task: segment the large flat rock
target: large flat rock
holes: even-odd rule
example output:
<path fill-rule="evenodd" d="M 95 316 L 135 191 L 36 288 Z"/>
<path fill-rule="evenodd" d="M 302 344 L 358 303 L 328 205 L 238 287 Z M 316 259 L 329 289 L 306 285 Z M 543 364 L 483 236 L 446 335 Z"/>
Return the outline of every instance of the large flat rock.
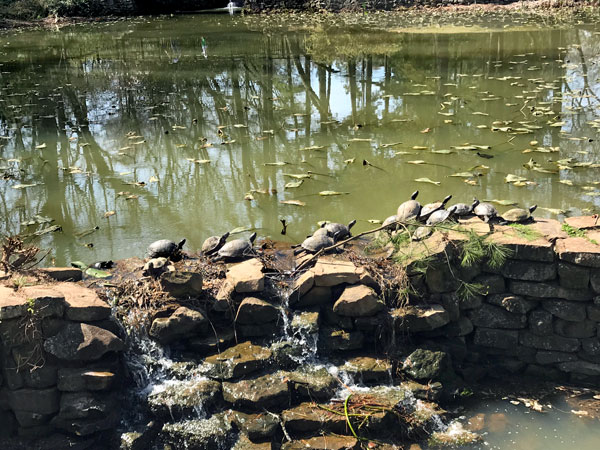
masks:
<path fill-rule="evenodd" d="M 33 286 L 26 286 L 21 289 L 21 293 L 27 300 L 28 307 L 33 309 L 38 317 L 62 317 L 66 307 L 65 298 L 62 292 L 53 286 L 45 285 L 37 285 Z"/>
<path fill-rule="evenodd" d="M 587 239 L 579 237 L 571 237 L 573 238 L 561 239 L 556 242 L 555 250 L 561 260 L 564 261 L 584 266 L 597 268 L 600 267 L 600 246 L 593 243 Z"/>
<path fill-rule="evenodd" d="M 345 283 L 350 284 L 356 284 L 359 280 L 359 275 L 357 267 L 350 261 L 328 257 L 319 258 L 312 271 L 314 275 L 314 284 L 317 286 L 334 286 Z"/>
<path fill-rule="evenodd" d="M 441 327 L 447 324 L 450 320 L 448 312 L 440 305 L 420 305 L 418 306 L 409 306 L 392 311 L 392 315 L 399 329 L 410 333 L 426 331 L 430 331 Z"/>
<path fill-rule="evenodd" d="M 70 323 L 65 326 L 55 335 L 44 341 L 44 349 L 52 355 L 60 359 L 70 361 L 91 361 L 99 359 L 105 354 L 109 352 L 117 352 L 122 351 L 124 346 L 122 341 L 116 336 L 108 330 L 84 323 Z"/>
<path fill-rule="evenodd" d="M 346 287 L 340 297 L 335 303 L 332 310 L 337 314 L 344 316 L 356 317 L 371 316 L 376 314 L 384 308 L 383 302 L 378 299 L 374 290 L 368 286 L 362 285 L 355 285 Z"/>
<path fill-rule="evenodd" d="M 65 314 L 66 318 L 73 321 L 80 321 L 85 322 L 103 320 L 109 317 L 111 313 L 111 308 L 106 302 L 102 300 L 94 290 L 88 288 L 77 284 L 69 283 L 59 283 L 56 287 L 64 296 L 67 306 Z"/>
<path fill-rule="evenodd" d="M 0 285 L 0 320 L 5 320 L 12 319 L 24 316 L 27 312 L 27 305 L 26 298 L 11 288 Z"/>
<path fill-rule="evenodd" d="M 265 280 L 265 276 L 263 272 L 264 267 L 261 261 L 256 258 L 253 258 L 234 265 L 230 266 L 226 275 L 227 279 L 232 285 L 236 293 L 252 293 L 264 291 Z"/>
<path fill-rule="evenodd" d="M 289 405 L 289 388 L 288 381 L 283 372 L 266 375 L 261 377 L 233 382 L 223 382 L 223 399 L 237 407 L 241 407 L 255 410 L 259 410 L 272 408 L 281 410 Z"/>
<path fill-rule="evenodd" d="M 267 348 L 255 345 L 249 342 L 243 342 L 220 353 L 206 358 L 204 362 L 204 372 L 212 378 L 223 379 L 229 379 L 241 377 L 264 368 L 267 366 L 272 356 L 272 352 Z"/>

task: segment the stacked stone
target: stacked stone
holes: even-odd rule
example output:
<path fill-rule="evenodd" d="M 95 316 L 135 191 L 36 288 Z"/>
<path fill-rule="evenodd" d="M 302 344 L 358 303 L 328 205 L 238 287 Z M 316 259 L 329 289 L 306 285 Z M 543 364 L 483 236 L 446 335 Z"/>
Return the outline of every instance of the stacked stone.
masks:
<path fill-rule="evenodd" d="M 117 386 L 119 361 L 117 355 L 123 348 L 123 343 L 115 334 L 115 324 L 109 320 L 111 309 L 94 291 L 74 283 L 63 282 L 22 287 L 15 291 L 12 287 L 0 286 L 0 391 L 0 437 L 21 436 L 27 438 L 40 438 L 60 434 L 64 436 L 79 436 L 81 440 L 114 427 L 119 419 L 116 397 L 111 394 Z M 52 445 L 67 445 L 58 443 L 55 438 Z"/>
<path fill-rule="evenodd" d="M 513 233 L 503 231 L 490 237 L 511 250 L 511 256 L 502 267 L 494 269 L 485 264 L 467 269 L 461 268 L 452 258 L 450 264 L 441 260 L 453 253 L 446 248 L 438 264 L 430 264 L 425 277 L 425 289 L 421 294 L 427 302 L 436 304 L 422 307 L 430 317 L 435 316 L 437 320 L 416 324 L 411 322 L 410 308 L 400 314 L 408 332 L 432 339 L 442 336 L 459 343 L 457 362 L 467 356 L 464 350 L 469 349 L 468 357 L 473 360 L 480 355 L 491 356 L 490 363 L 513 372 L 525 372 L 535 376 L 588 383 L 597 386 L 600 382 L 600 247 L 588 238 L 567 236 L 557 221 L 539 219 L 535 227 L 544 234 L 535 240 L 528 240 Z M 484 294 L 461 298 L 456 292 L 459 280 L 480 284 Z M 449 247 L 458 243 L 449 241 Z M 413 279 L 414 285 L 419 285 L 418 280 Z"/>

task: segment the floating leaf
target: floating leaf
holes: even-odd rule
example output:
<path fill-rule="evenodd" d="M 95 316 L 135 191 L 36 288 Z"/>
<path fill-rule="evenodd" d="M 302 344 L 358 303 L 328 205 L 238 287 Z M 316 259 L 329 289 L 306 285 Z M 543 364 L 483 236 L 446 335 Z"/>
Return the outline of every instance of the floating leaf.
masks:
<path fill-rule="evenodd" d="M 381 224 L 384 222 L 378 219 L 368 219 L 367 221 L 372 224 Z"/>
<path fill-rule="evenodd" d="M 249 227 L 238 227 L 236 228 L 235 228 L 229 232 L 231 235 L 245 232 L 250 231 L 253 229 Z"/>
<path fill-rule="evenodd" d="M 513 174 L 508 174 L 505 178 L 505 182 L 508 183 L 522 182 L 527 181 L 527 179 L 523 177 L 518 176 Z"/>
<path fill-rule="evenodd" d="M 442 183 L 441 182 L 432 180 L 428 178 L 424 177 L 426 178 L 420 178 L 413 180 L 416 182 L 420 182 L 433 184 L 437 186 L 438 186 Z"/>
<path fill-rule="evenodd" d="M 87 268 L 85 271 L 86 274 L 93 277 L 98 278 L 107 278 L 112 276 L 109 272 L 101 270 L 94 268 Z"/>
<path fill-rule="evenodd" d="M 86 264 L 80 261 L 75 261 L 71 262 L 71 264 L 72 267 L 78 268 L 82 270 L 86 270 L 88 267 Z"/>
<path fill-rule="evenodd" d="M 47 147 L 46 143 L 41 143 L 43 144 L 36 145 L 35 148 L 36 149 L 45 149 Z"/>
<path fill-rule="evenodd" d="M 107 218 L 116 214 L 117 213 L 113 210 L 105 212 L 104 217 Z"/>
<path fill-rule="evenodd" d="M 423 160 L 414 160 L 412 161 L 408 161 L 405 163 L 410 164 L 418 165 L 425 164 L 427 163 Z"/>
<path fill-rule="evenodd" d="M 306 147 L 299 149 L 302 151 L 309 151 L 322 150 L 326 147 L 324 146 L 318 146 L 314 145 L 312 146 Z"/>
<path fill-rule="evenodd" d="M 507 200 L 503 200 L 493 199 L 491 200 L 484 200 L 487 202 L 494 203 L 503 206 L 512 206 L 517 205 L 517 203 L 513 201 Z"/>
<path fill-rule="evenodd" d="M 475 176 L 476 175 L 470 172 L 458 172 L 460 173 L 455 173 L 448 176 L 453 177 L 457 177 L 466 178 L 470 178 Z"/>
<path fill-rule="evenodd" d="M 319 192 L 319 195 L 322 196 L 330 196 L 345 195 L 349 194 L 349 192 L 345 192 L 329 191 L 325 190 L 327 191 L 323 191 Z"/>
<path fill-rule="evenodd" d="M 559 121 L 557 122 L 552 123 L 548 126 L 553 127 L 561 127 L 567 123 L 564 121 Z"/>
<path fill-rule="evenodd" d="M 255 200 L 254 195 L 253 197 L 252 193 L 247 193 L 244 198 L 244 200 L 251 201 Z"/>
<path fill-rule="evenodd" d="M 25 189 L 25 188 L 37 186 L 37 183 L 32 183 L 34 184 L 21 184 L 13 185 L 12 188 L 15 189 L 19 190 L 20 189 Z"/>
<path fill-rule="evenodd" d="M 298 200 L 282 200 L 284 201 L 280 201 L 280 203 L 288 205 L 301 206 L 306 206 L 306 203 L 302 201 Z"/>
<path fill-rule="evenodd" d="M 297 188 L 301 186 L 302 185 L 304 180 L 300 180 L 298 181 L 292 181 L 285 184 L 284 188 L 287 189 Z"/>
<path fill-rule="evenodd" d="M 573 181 L 569 180 L 559 180 L 559 183 L 565 184 L 566 185 L 573 186 Z"/>
<path fill-rule="evenodd" d="M 311 178 L 311 175 L 309 174 L 295 174 L 285 173 L 282 175 L 289 177 L 297 179 L 304 179 Z"/>
<path fill-rule="evenodd" d="M 354 163 L 356 158 L 352 158 L 350 159 L 344 160 L 345 165 L 346 164 L 350 164 Z"/>
<path fill-rule="evenodd" d="M 402 142 L 397 142 L 393 143 L 383 144 L 379 147 L 383 148 L 386 148 L 391 147 L 402 144 Z"/>
<path fill-rule="evenodd" d="M 348 140 L 350 141 L 348 142 L 370 142 L 373 140 L 370 138 L 353 138 Z"/>
<path fill-rule="evenodd" d="M 455 153 L 454 151 L 447 149 L 442 149 L 438 150 L 432 150 L 431 153 L 440 154 L 451 154 Z"/>
<path fill-rule="evenodd" d="M 271 163 L 266 163 L 263 165 L 268 166 L 284 166 L 290 163 L 284 162 L 269 162 Z"/>
<path fill-rule="evenodd" d="M 421 146 L 413 146 L 412 149 L 415 150 L 427 150 L 428 148 L 429 147 Z"/>

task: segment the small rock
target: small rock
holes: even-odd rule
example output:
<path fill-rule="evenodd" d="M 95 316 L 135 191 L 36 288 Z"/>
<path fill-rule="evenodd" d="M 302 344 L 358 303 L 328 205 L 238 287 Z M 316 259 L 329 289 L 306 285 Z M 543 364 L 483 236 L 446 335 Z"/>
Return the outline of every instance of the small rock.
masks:
<path fill-rule="evenodd" d="M 324 352 L 357 350 L 363 347 L 364 341 L 364 334 L 360 331 L 348 331 L 330 328 L 326 327 L 322 327 L 318 344 L 320 349 Z"/>
<path fill-rule="evenodd" d="M 385 307 L 383 302 L 379 301 L 374 290 L 364 285 L 347 286 L 333 307 L 333 311 L 337 314 L 344 316 L 356 317 L 369 316 L 375 315 Z"/>
<path fill-rule="evenodd" d="M 500 306 L 511 313 L 520 314 L 526 314 L 537 306 L 538 301 L 527 299 L 517 295 L 505 294 L 495 294 L 487 297 L 487 302 L 494 305 Z"/>
<path fill-rule="evenodd" d="M 354 377 L 359 377 L 360 380 L 365 383 L 390 381 L 392 370 L 392 365 L 388 360 L 369 357 L 355 357 L 346 361 L 344 365 L 340 367 L 340 370 L 350 374 Z"/>
<path fill-rule="evenodd" d="M 200 406 L 206 414 L 221 401 L 221 386 L 219 382 L 204 379 L 192 379 L 188 380 L 175 382 L 170 382 L 162 386 L 155 386 L 153 391 L 148 397 L 148 404 L 152 413 L 159 418 L 166 421 L 170 418 L 177 420 L 194 415 Z"/>
<path fill-rule="evenodd" d="M 82 270 L 77 268 L 67 267 L 49 267 L 39 269 L 41 273 L 46 275 L 52 279 L 56 281 L 63 282 L 76 282 L 82 280 Z"/>
<path fill-rule="evenodd" d="M 221 286 L 216 296 L 215 295 L 215 300 L 211 306 L 211 309 L 216 312 L 224 312 L 230 310 L 230 305 L 233 300 L 233 296 L 235 292 L 234 286 L 226 279 Z"/>
<path fill-rule="evenodd" d="M 249 408 L 255 410 L 259 410 L 272 408 L 281 409 L 285 408 L 289 403 L 289 389 L 288 382 L 282 373 L 276 373 L 252 379 L 243 380 L 238 382 L 223 382 L 223 399 L 237 407 Z"/>
<path fill-rule="evenodd" d="M 291 296 L 301 297 L 307 293 L 314 285 L 314 274 L 310 269 L 301 274 L 295 282 L 294 285 L 293 291 Z"/>
<path fill-rule="evenodd" d="M 313 366 L 304 366 L 297 369 L 292 372 L 287 372 L 286 375 L 289 381 L 292 390 L 297 397 L 308 400 L 327 401 L 334 395 L 336 390 L 339 386 L 339 380 L 331 375 L 325 368 L 316 368 Z"/>
<path fill-rule="evenodd" d="M 182 272 L 165 272 L 160 277 L 160 283 L 163 290 L 175 298 L 182 298 L 195 297 L 201 294 L 202 290 L 202 274 L 195 272 L 190 272 L 184 271 Z"/>
<path fill-rule="evenodd" d="M 251 373 L 266 367 L 273 353 L 269 349 L 251 344 L 250 342 L 245 342 L 229 348 L 221 353 L 206 358 L 204 362 L 207 375 L 213 378 L 224 379 L 228 379 L 237 378 Z"/>
<path fill-rule="evenodd" d="M 450 359 L 446 353 L 439 351 L 435 352 L 423 349 L 417 349 L 406 358 L 403 365 L 403 371 L 413 378 L 421 381 L 440 380 L 440 378 L 446 378 L 452 370 Z"/>
<path fill-rule="evenodd" d="M 320 314 L 318 310 L 316 311 L 306 311 L 298 312 L 294 313 L 291 322 L 291 328 L 293 333 L 304 334 L 313 334 L 319 332 L 320 318 Z"/>
<path fill-rule="evenodd" d="M 530 313 L 529 318 L 529 330 L 533 333 L 540 336 L 550 335 L 553 334 L 553 316 L 551 312 L 543 310 L 535 310 Z"/>
<path fill-rule="evenodd" d="M 227 280 L 231 283 L 234 288 L 235 292 L 242 293 L 252 293 L 264 291 L 264 283 L 265 279 L 263 271 L 264 267 L 261 261 L 256 258 L 253 258 L 237 264 L 233 265 L 228 269 L 227 276 Z"/>
<path fill-rule="evenodd" d="M 411 306 L 394 310 L 392 314 L 397 325 L 401 331 L 407 331 L 411 333 L 426 331 L 430 331 L 441 327 L 449 323 L 449 313 L 440 305 L 422 306 Z"/>
<path fill-rule="evenodd" d="M 305 439 L 298 441 L 285 442 L 281 447 L 281 450 L 305 450 L 308 448 L 312 450 L 346 450 L 359 448 L 357 439 L 349 437 L 339 436 L 334 435 L 332 436 L 322 436 Z"/>

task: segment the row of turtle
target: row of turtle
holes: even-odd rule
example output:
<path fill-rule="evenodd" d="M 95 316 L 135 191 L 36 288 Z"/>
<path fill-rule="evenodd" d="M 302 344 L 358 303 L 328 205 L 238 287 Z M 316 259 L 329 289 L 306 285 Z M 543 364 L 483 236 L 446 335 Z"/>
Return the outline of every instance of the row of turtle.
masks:
<path fill-rule="evenodd" d="M 524 223 L 532 220 L 532 214 L 538 206 L 534 205 L 527 209 L 513 208 L 501 215 L 491 203 L 481 202 L 475 198 L 471 204 L 457 203 L 445 209 L 446 204 L 451 200 L 452 195 L 446 196 L 443 200 L 423 205 L 416 201 L 419 191 L 415 191 L 410 198 L 399 206 L 396 214 L 385 219 L 382 226 L 387 230 L 392 231 L 397 230 L 402 224 L 411 223 L 425 223 L 425 226 L 418 227 L 413 234 L 413 240 L 420 240 L 432 233 L 432 227 L 443 222 L 474 215 L 480 218 L 487 223 L 494 221 L 501 223 Z"/>

